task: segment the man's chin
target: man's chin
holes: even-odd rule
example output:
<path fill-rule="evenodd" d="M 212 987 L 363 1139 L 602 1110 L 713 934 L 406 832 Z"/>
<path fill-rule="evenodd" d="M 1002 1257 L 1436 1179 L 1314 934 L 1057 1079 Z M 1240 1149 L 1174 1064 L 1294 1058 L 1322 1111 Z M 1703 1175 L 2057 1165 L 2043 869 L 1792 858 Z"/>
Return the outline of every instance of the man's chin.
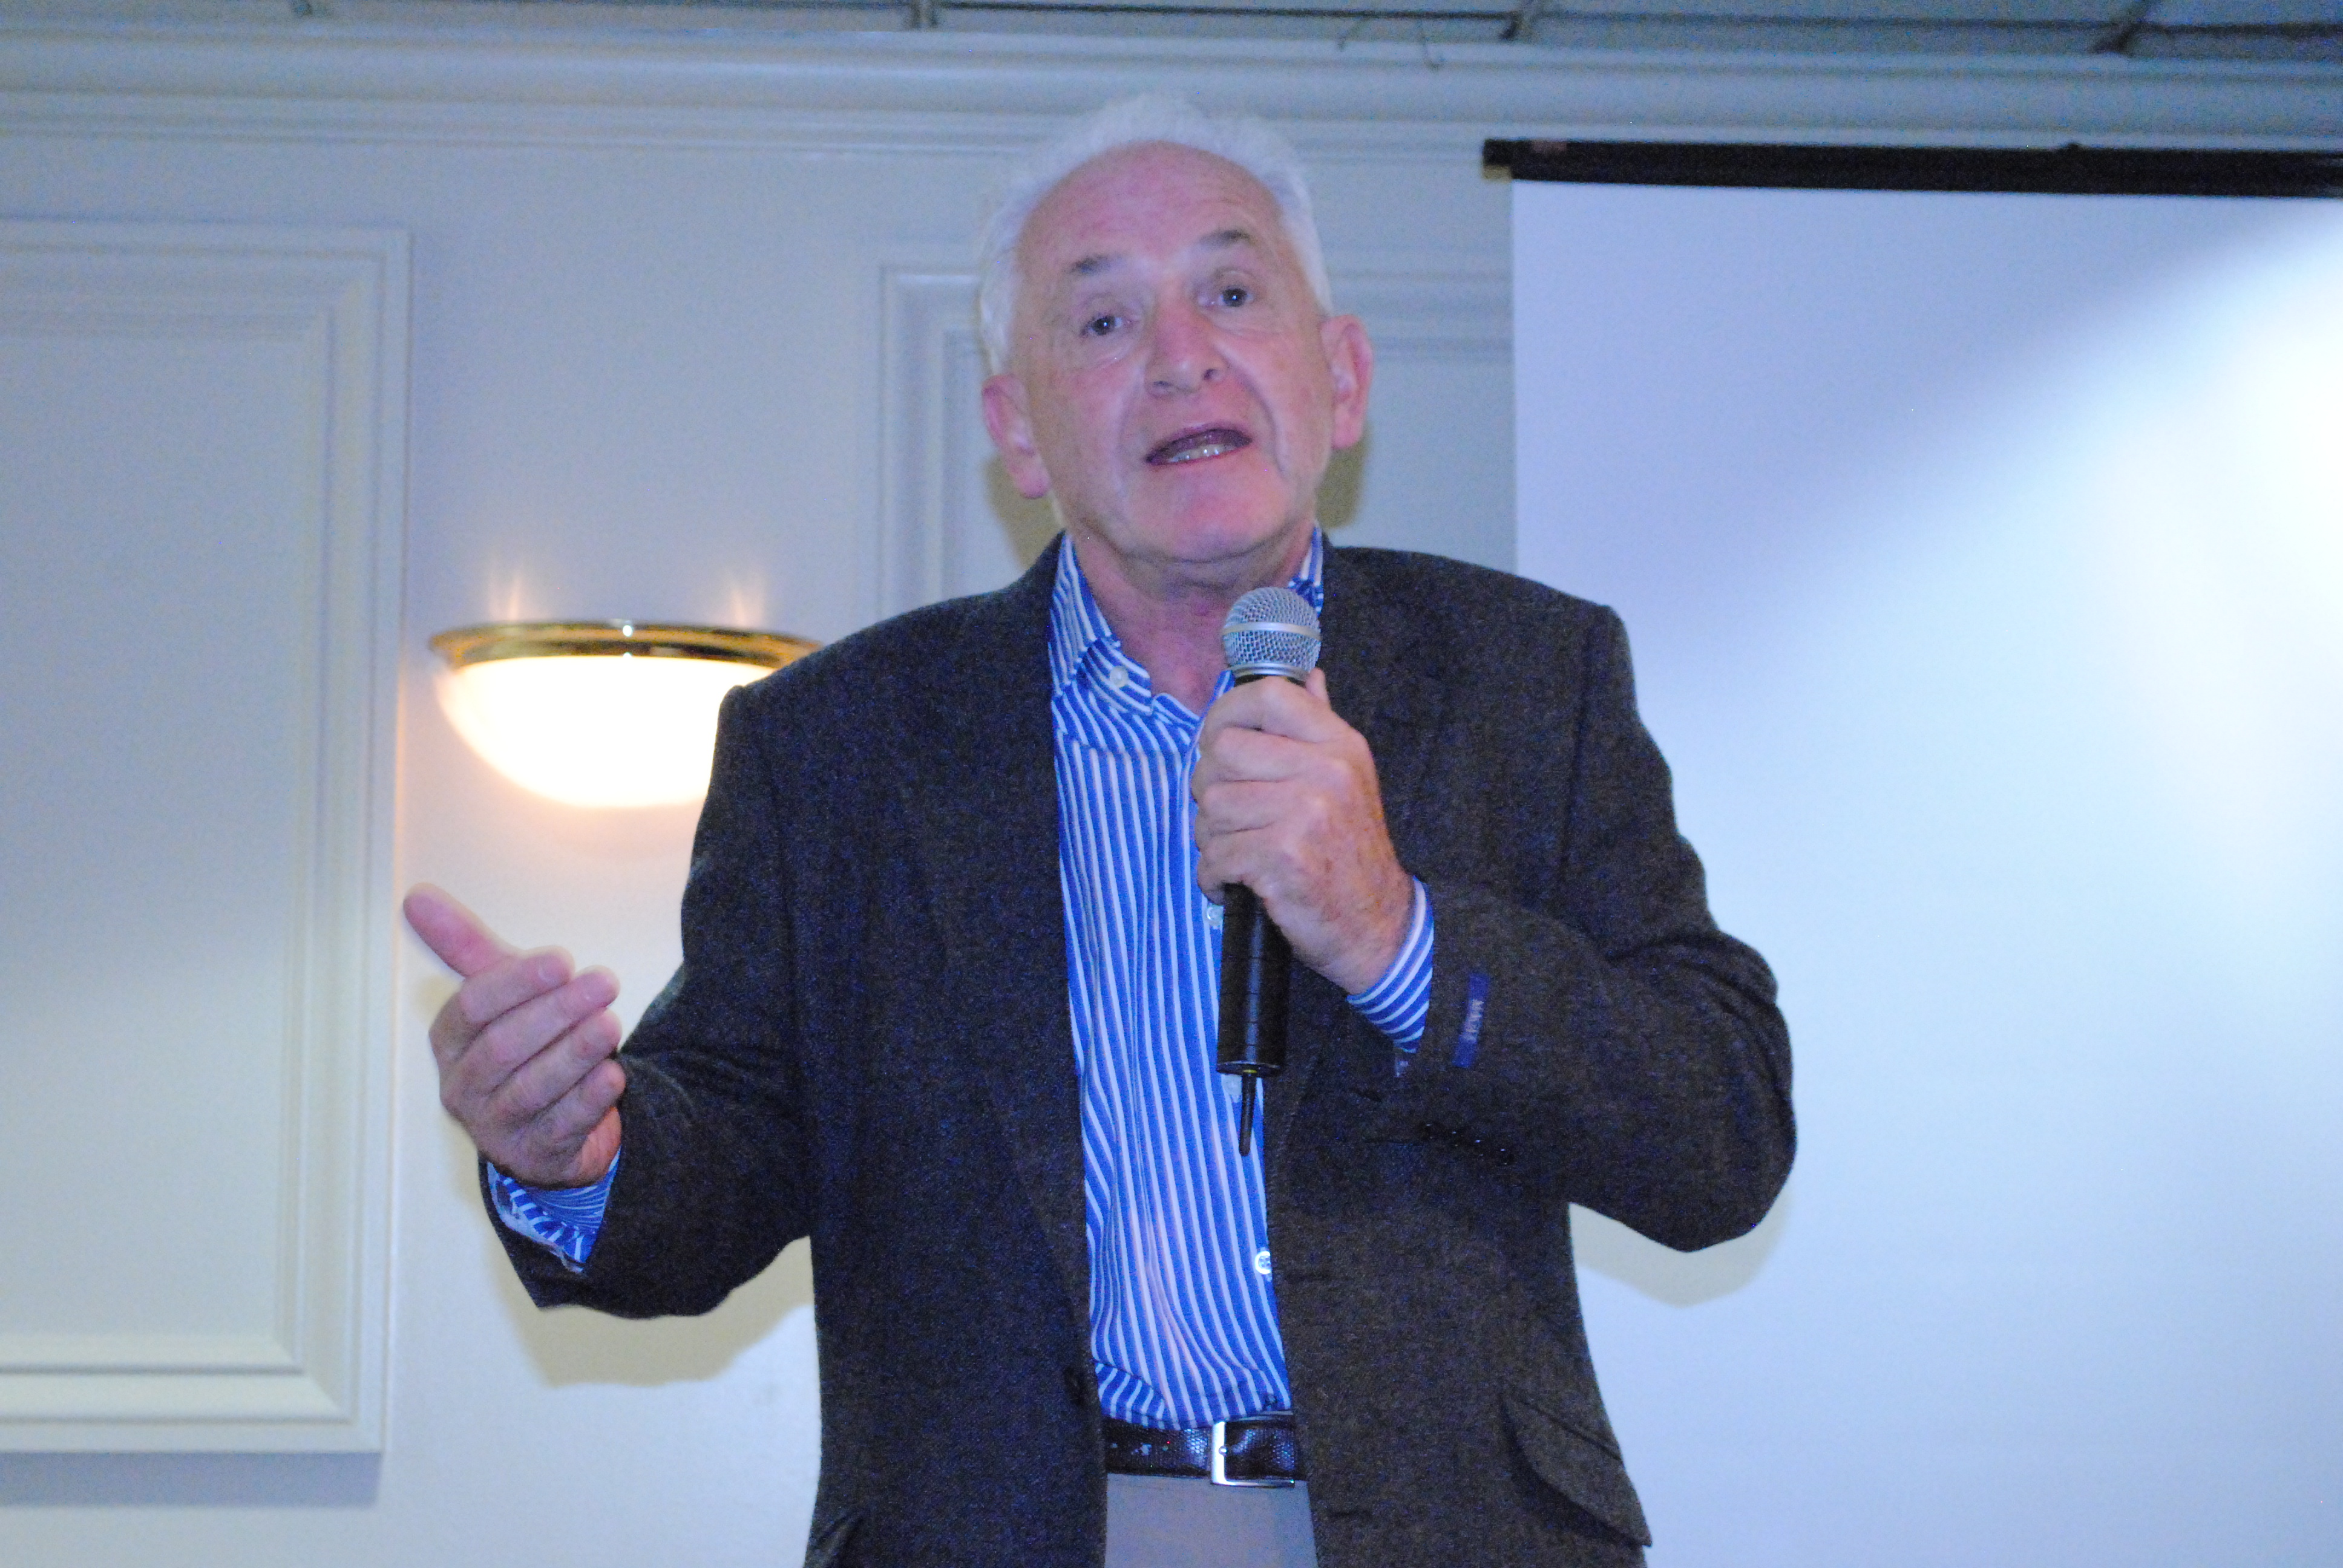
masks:
<path fill-rule="evenodd" d="M 1122 527 L 1090 528 L 1078 526 L 1071 529 L 1086 563 L 1101 548 L 1116 556 L 1128 575 L 1192 574 L 1201 580 L 1266 579 L 1263 575 L 1284 564 L 1289 553 L 1297 562 L 1313 527 L 1312 517 L 1262 518 L 1257 514 L 1190 514 L 1181 517 L 1144 520 Z"/>

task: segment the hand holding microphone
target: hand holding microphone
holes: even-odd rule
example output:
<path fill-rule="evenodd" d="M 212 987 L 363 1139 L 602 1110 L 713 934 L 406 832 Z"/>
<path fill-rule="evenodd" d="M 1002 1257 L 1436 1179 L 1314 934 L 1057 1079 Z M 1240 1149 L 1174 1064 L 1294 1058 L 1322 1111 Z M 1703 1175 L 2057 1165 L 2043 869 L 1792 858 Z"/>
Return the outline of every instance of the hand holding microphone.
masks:
<path fill-rule="evenodd" d="M 1398 954 L 1412 911 L 1413 884 L 1394 854 L 1384 825 L 1373 760 L 1363 738 L 1332 711 L 1316 660 L 1316 618 L 1306 601 L 1288 589 L 1264 588 L 1240 598 L 1223 630 L 1223 645 L 1239 682 L 1206 716 L 1194 779 L 1199 886 L 1223 898 L 1221 1069 L 1242 1076 L 1240 1145 L 1248 1151 L 1255 1085 L 1283 1066 L 1285 1005 L 1282 977 L 1293 956 L 1353 994 L 1373 985 Z"/>

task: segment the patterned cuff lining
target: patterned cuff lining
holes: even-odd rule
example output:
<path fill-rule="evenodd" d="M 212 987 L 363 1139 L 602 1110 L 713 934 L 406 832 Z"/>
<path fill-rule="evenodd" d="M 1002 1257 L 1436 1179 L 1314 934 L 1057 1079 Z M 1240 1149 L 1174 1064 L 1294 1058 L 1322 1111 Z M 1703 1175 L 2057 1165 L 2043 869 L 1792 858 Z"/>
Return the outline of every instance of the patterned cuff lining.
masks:
<path fill-rule="evenodd" d="M 618 1166 L 616 1158 L 602 1178 L 591 1186 L 570 1189 L 545 1189 L 525 1185 L 491 1164 L 488 1168 L 492 1197 L 498 1218 L 510 1229 L 555 1251 L 572 1267 L 582 1265 L 590 1254 L 598 1236 Z"/>
<path fill-rule="evenodd" d="M 1433 926 L 1426 888 L 1419 879 L 1413 880 L 1413 906 L 1410 928 L 1400 950 L 1382 978 L 1367 990 L 1349 997 L 1348 1001 L 1402 1050 L 1413 1052 L 1424 1031 L 1430 1004 L 1433 975 Z"/>

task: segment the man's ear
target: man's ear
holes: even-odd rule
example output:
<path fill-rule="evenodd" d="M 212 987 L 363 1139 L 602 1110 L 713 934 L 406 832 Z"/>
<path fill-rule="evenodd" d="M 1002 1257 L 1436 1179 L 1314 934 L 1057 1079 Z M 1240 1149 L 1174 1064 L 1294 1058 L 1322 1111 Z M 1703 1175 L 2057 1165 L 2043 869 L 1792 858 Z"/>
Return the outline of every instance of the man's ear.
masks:
<path fill-rule="evenodd" d="M 1021 495 L 1031 500 L 1048 495 L 1051 486 L 1046 466 L 1036 447 L 1026 392 L 1020 379 L 1011 372 L 991 376 L 981 387 L 981 405 L 985 424 L 1010 478 Z"/>
<path fill-rule="evenodd" d="M 1373 367 L 1373 352 L 1363 324 L 1354 316 L 1334 316 L 1321 323 L 1320 334 L 1330 371 L 1333 394 L 1332 445 L 1337 450 L 1353 446 L 1363 437 Z"/>

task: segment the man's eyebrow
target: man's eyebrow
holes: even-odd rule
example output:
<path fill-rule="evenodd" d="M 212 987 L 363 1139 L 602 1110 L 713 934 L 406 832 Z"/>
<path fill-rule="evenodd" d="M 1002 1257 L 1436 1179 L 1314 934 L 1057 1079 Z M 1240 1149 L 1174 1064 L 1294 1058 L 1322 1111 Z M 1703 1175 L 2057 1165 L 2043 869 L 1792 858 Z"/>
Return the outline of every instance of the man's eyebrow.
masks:
<path fill-rule="evenodd" d="M 1209 234 L 1199 242 L 1202 248 L 1218 249 L 1258 246 L 1257 236 L 1250 230 L 1240 227 L 1230 227 Z"/>

